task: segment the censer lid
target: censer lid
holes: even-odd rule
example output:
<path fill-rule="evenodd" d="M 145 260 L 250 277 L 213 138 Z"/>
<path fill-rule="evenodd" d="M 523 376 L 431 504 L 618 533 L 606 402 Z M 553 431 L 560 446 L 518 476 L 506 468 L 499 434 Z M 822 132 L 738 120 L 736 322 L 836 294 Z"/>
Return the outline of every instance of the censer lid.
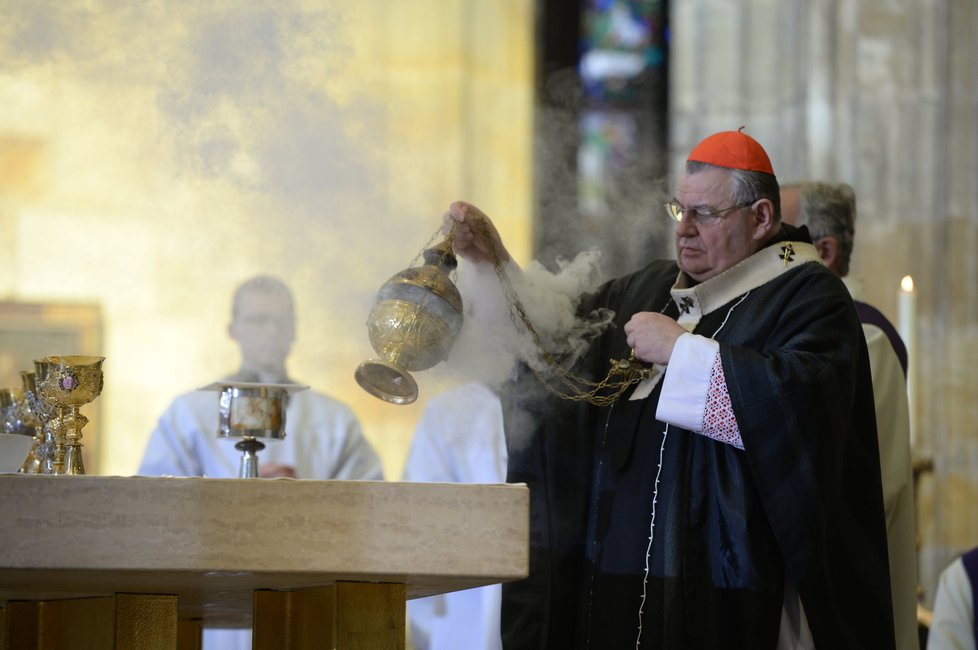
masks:
<path fill-rule="evenodd" d="M 355 371 L 355 378 L 359 385 L 369 393 L 387 402 L 400 405 L 409 404 L 415 401 L 418 396 L 418 387 L 416 382 L 410 374 L 393 365 L 377 359 L 362 362 Z"/>

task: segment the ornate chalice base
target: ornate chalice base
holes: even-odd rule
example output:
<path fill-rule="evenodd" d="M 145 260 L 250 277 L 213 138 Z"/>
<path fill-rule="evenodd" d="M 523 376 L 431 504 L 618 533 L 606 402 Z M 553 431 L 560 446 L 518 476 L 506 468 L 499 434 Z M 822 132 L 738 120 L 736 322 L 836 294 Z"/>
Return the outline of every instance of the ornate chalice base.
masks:
<path fill-rule="evenodd" d="M 216 382 L 200 389 L 219 391 L 219 402 L 220 416 L 217 436 L 221 438 L 236 440 L 235 448 L 242 452 L 238 478 L 258 478 L 258 452 L 265 448 L 265 444 L 261 439 L 279 440 L 285 438 L 286 412 L 288 395 L 309 387 L 293 384 L 269 384 L 245 382 Z"/>
<path fill-rule="evenodd" d="M 89 421 L 79 410 L 82 405 L 92 402 L 100 395 L 103 387 L 103 376 L 101 368 L 104 357 L 75 355 L 51 356 L 35 361 L 35 372 L 38 392 L 42 400 L 54 410 L 55 414 L 48 422 L 54 447 L 49 474 L 86 474 L 81 451 L 82 428 Z"/>

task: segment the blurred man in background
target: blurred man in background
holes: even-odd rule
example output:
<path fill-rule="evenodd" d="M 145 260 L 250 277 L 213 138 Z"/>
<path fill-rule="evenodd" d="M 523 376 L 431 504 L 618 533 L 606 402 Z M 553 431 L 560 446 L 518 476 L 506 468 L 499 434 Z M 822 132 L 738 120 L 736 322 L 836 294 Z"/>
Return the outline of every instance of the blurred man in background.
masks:
<path fill-rule="evenodd" d="M 782 218 L 787 223 L 807 226 L 814 244 L 826 266 L 842 279 L 854 299 L 869 349 L 879 444 L 893 606 L 897 648 L 902 650 L 919 648 L 917 616 L 917 559 L 909 410 L 906 377 L 908 359 L 905 345 L 893 325 L 879 310 L 864 301 L 861 283 L 849 276 L 850 260 L 854 245 L 856 210 L 855 192 L 851 186 L 841 183 L 804 182 L 782 186 Z"/>
<path fill-rule="evenodd" d="M 383 471 L 379 457 L 362 433 L 359 422 L 350 408 L 337 400 L 312 390 L 302 390 L 288 395 L 285 438 L 271 441 L 260 454 L 259 475 L 264 478 L 337 479 L 383 480 Z M 196 390 L 177 397 L 164 412 L 150 438 L 138 471 L 139 475 L 205 476 L 213 478 L 233 478 L 239 475 L 242 452 L 235 449 L 235 439 L 218 438 L 220 392 Z M 241 363 L 238 371 L 224 377 L 225 381 L 270 384 L 296 384 L 286 372 L 286 361 L 295 339 L 294 307 L 291 292 L 281 280 L 268 276 L 256 276 L 244 282 L 234 293 L 229 334 L 240 347 Z M 204 647 L 209 650 L 232 650 L 251 648 L 251 630 L 204 630 Z"/>
<path fill-rule="evenodd" d="M 482 383 L 473 382 L 464 384 L 431 398 L 417 424 L 402 480 L 416 482 L 443 482 L 488 484 L 505 482 L 507 457 L 500 400 L 498 394 Z M 412 643 L 415 650 L 501 650 L 500 621 L 501 585 L 497 584 L 407 601 Z"/>

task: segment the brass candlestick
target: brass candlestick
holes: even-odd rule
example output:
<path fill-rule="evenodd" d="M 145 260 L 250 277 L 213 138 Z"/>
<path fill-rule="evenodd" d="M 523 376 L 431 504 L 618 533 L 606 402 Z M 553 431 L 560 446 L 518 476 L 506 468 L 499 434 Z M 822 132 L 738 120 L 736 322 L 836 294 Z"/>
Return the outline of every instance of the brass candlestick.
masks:
<path fill-rule="evenodd" d="M 81 445 L 82 429 L 88 420 L 79 410 L 82 405 L 92 402 L 100 395 L 103 385 L 103 376 L 101 368 L 104 357 L 90 356 L 70 356 L 51 356 L 35 361 L 35 371 L 38 391 L 42 400 L 52 407 L 56 414 L 49 422 L 54 446 L 54 451 L 49 473 L 78 475 L 85 474 Z"/>

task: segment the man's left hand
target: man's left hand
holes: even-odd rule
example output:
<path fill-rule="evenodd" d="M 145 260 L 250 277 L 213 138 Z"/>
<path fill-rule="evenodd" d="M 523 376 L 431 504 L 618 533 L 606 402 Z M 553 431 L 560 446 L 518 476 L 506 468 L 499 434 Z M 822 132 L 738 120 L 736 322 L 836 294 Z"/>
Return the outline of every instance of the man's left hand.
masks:
<path fill-rule="evenodd" d="M 644 362 L 667 365 L 671 356 L 676 341 L 686 330 L 671 318 L 660 313 L 652 312 L 637 312 L 624 326 L 628 344 L 632 349 L 636 358 Z"/>

